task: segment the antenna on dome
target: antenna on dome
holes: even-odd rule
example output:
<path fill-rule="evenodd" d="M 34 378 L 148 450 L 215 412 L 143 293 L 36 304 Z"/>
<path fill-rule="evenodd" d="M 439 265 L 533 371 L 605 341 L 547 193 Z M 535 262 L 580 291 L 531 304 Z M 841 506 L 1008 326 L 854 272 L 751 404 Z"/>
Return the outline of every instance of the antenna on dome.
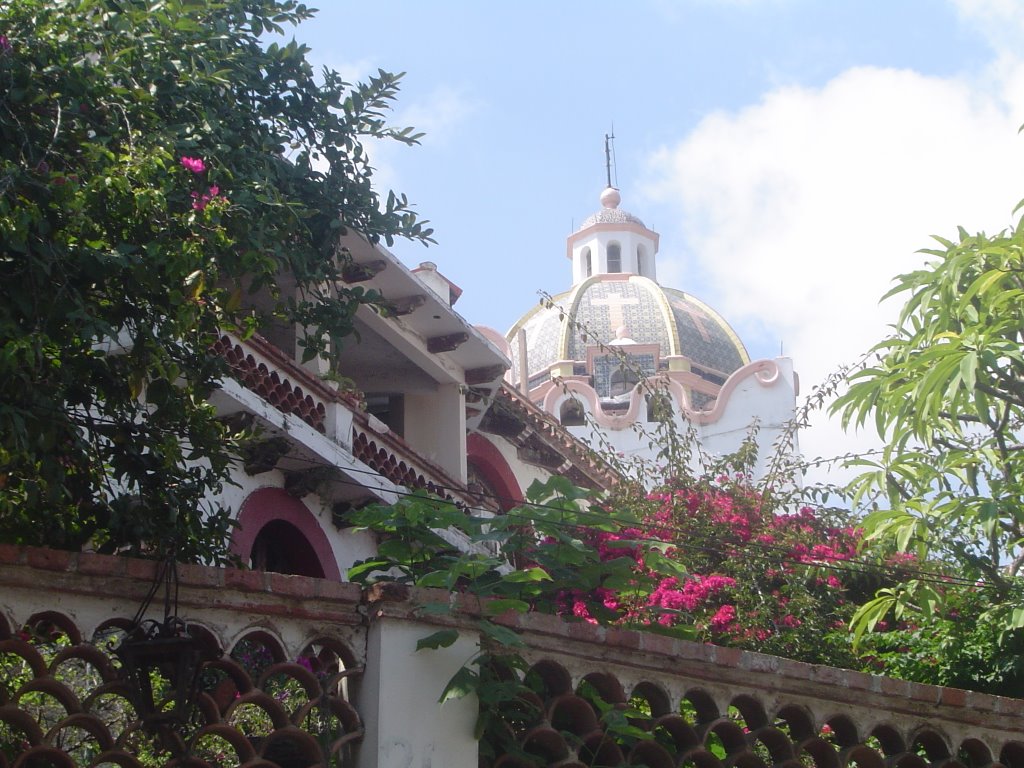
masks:
<path fill-rule="evenodd" d="M 612 178 L 612 169 L 615 164 L 613 161 L 614 153 L 614 147 L 613 142 L 615 138 L 614 131 L 614 126 L 612 125 L 611 134 L 605 134 L 606 177 L 607 175 L 607 187 L 613 187 Z M 617 182 L 617 168 L 615 181 Z"/>

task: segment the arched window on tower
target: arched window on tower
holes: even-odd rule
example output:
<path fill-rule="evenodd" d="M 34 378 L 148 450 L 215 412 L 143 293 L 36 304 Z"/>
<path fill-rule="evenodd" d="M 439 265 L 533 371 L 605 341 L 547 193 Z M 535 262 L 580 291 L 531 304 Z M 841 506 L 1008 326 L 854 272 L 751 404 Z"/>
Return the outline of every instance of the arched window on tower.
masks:
<path fill-rule="evenodd" d="M 590 247 L 583 249 L 582 255 L 582 259 L 584 271 L 584 277 L 590 277 L 592 274 L 592 260 Z"/>
<path fill-rule="evenodd" d="M 646 396 L 647 412 L 647 422 L 666 422 L 670 421 L 673 415 L 673 410 L 670 397 L 665 391 L 660 391 Z"/>
<path fill-rule="evenodd" d="M 642 245 L 638 245 L 636 250 L 637 268 L 637 273 L 642 276 L 649 277 L 649 271 L 647 263 L 647 255 Z"/>
<path fill-rule="evenodd" d="M 620 273 L 622 270 L 621 247 L 618 243 L 609 243 L 607 250 L 607 269 L 608 273 Z"/>

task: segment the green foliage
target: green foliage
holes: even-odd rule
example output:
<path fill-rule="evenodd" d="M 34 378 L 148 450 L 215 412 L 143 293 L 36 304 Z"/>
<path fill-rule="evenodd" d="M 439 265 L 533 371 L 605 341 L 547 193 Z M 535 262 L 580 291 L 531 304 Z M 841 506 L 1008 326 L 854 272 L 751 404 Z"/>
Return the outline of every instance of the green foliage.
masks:
<path fill-rule="evenodd" d="M 859 641 L 892 611 L 897 618 L 926 625 L 938 634 L 933 642 L 923 642 L 921 653 L 935 656 L 933 683 L 956 679 L 958 685 L 990 691 L 993 675 L 1010 681 L 1017 672 L 995 672 L 1006 649 L 1017 647 L 1023 641 L 1020 570 L 1024 560 L 1024 455 L 1021 443 L 1024 409 L 1024 235 L 1020 226 L 992 236 L 959 230 L 959 241 L 937 238 L 940 248 L 924 251 L 935 259 L 922 269 L 898 277 L 889 295 L 906 299 L 893 335 L 875 346 L 873 361 L 850 378 L 849 391 L 833 405 L 847 427 L 872 426 L 886 442 L 882 454 L 856 462 L 864 470 L 852 488 L 857 503 L 873 508 L 863 521 L 868 547 L 911 554 L 936 574 L 931 578 L 908 578 L 862 607 L 853 621 Z M 968 659 L 987 655 L 992 675 Z M 972 617 L 967 623 L 947 619 L 954 609 Z M 892 671 L 902 672 L 907 664 L 893 662 Z M 914 632 L 915 643 L 924 637 Z"/>
<path fill-rule="evenodd" d="M 295 41 L 268 44 L 260 37 L 309 18 L 313 12 L 292 0 L 20 0 L 0 8 L 0 541 L 74 548 L 89 542 L 105 551 L 145 548 L 146 543 L 175 541 L 182 559 L 224 560 L 229 515 L 206 502 L 224 481 L 234 436 L 207 402 L 225 368 L 209 351 L 219 328 L 247 335 L 265 323 L 301 323 L 305 357 L 337 354 L 358 306 L 377 297 L 358 288 L 337 288 L 346 254 L 338 250 L 338 237 L 351 228 L 373 241 L 405 237 L 430 240 L 403 195 L 377 195 L 363 140 L 369 137 L 415 143 L 417 135 L 384 123 L 400 77 L 383 72 L 355 86 L 330 70 L 315 72 L 307 59 L 308 49 Z M 253 293 L 270 296 L 266 316 L 251 310 Z"/>
<path fill-rule="evenodd" d="M 480 642 L 478 652 L 455 676 L 440 697 L 442 701 L 473 693 L 481 704 L 477 732 L 482 738 L 482 754 L 500 755 L 517 749 L 512 733 L 534 721 L 536 697 L 529 695 L 530 678 L 520 679 L 528 667 L 521 654 L 522 638 L 491 618 L 509 612 L 535 611 L 560 615 L 566 620 L 617 626 L 741 647 L 813 662 L 857 667 L 845 627 L 857 601 L 884 583 L 882 571 L 862 565 L 848 572 L 840 569 L 855 553 L 857 535 L 838 514 L 834 518 L 806 509 L 786 514 L 742 475 L 720 475 L 713 479 L 677 478 L 653 492 L 625 484 L 612 493 L 596 498 L 558 476 L 530 487 L 525 504 L 497 517 L 477 515 L 446 502 L 424 496 L 407 498 L 393 506 L 370 506 L 349 514 L 348 522 L 378 534 L 378 554 L 349 570 L 354 581 L 393 580 L 488 598 L 476 627 Z M 644 728 L 650 713 L 611 707 L 597 698 L 592 703 L 609 737 L 622 749 L 653 734 Z M 417 651 L 449 647 L 458 640 L 459 630 L 445 627 L 418 640 Z M 445 613 L 455 604 L 445 602 L 429 613 Z"/>
<path fill-rule="evenodd" d="M 919 623 L 909 623 L 898 629 L 883 626 L 887 631 L 866 634 L 861 641 L 861 651 L 867 669 L 908 680 L 974 690 L 998 695 L 1018 697 L 1024 696 L 1024 637 L 1018 632 L 1007 632 L 999 622 L 987 618 L 987 599 L 983 591 L 964 589 L 950 594 L 944 601 L 943 612 L 931 612 Z"/>

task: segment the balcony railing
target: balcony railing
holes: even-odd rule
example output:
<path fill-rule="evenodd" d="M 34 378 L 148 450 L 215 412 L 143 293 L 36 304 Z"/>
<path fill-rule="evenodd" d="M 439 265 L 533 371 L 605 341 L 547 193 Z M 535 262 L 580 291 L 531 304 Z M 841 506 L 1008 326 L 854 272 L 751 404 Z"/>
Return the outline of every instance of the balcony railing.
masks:
<path fill-rule="evenodd" d="M 227 361 L 233 378 L 282 413 L 295 417 L 348 450 L 354 458 L 396 485 L 412 489 L 421 489 L 462 504 L 481 506 L 482 500 L 468 493 L 464 485 L 409 447 L 401 437 L 392 433 L 361 410 L 359 400 L 354 394 L 339 391 L 318 379 L 271 344 L 258 337 L 243 342 L 225 333 L 213 349 Z M 301 440 L 301 435 L 293 432 L 292 439 Z"/>

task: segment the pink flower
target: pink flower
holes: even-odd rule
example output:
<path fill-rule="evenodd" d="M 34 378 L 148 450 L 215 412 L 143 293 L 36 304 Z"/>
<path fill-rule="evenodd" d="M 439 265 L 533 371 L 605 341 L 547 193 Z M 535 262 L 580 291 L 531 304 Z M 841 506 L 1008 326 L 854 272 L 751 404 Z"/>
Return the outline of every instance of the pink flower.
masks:
<path fill-rule="evenodd" d="M 181 165 L 187 170 L 196 174 L 204 172 L 206 168 L 204 161 L 200 158 L 196 158 L 184 156 L 180 158 Z"/>
<path fill-rule="evenodd" d="M 195 211 L 203 211 L 206 207 L 208 203 L 214 200 L 219 200 L 227 202 L 227 198 L 219 195 L 219 187 L 216 185 L 212 185 L 207 192 L 201 195 L 196 190 L 190 193 L 193 200 L 192 206 Z"/>
<path fill-rule="evenodd" d="M 6 35 L 0 35 L 0 53 L 7 53 L 13 50 L 13 47 Z"/>
<path fill-rule="evenodd" d="M 733 605 L 727 604 L 720 607 L 711 619 L 710 624 L 712 631 L 719 632 L 723 632 L 728 630 L 736 617 L 736 610 Z"/>

